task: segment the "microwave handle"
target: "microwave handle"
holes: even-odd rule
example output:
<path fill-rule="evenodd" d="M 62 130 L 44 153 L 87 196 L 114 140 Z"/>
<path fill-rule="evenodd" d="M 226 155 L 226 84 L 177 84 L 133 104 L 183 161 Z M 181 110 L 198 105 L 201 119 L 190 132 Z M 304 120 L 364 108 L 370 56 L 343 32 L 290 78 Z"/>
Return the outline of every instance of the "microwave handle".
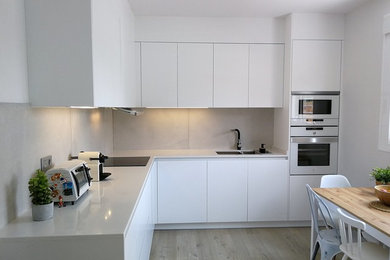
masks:
<path fill-rule="evenodd" d="M 325 120 L 323 119 L 306 119 L 306 122 L 322 122 Z"/>

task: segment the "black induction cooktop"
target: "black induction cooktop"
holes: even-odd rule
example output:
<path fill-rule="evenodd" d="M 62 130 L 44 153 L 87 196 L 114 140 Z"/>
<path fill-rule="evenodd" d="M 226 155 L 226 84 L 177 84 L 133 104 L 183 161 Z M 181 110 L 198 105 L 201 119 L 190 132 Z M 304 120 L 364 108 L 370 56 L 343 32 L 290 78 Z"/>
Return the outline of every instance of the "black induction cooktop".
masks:
<path fill-rule="evenodd" d="M 131 167 L 142 166 L 146 166 L 150 158 L 149 156 L 138 156 L 136 157 L 109 157 L 109 158 L 105 160 L 104 165 L 106 167 Z"/>

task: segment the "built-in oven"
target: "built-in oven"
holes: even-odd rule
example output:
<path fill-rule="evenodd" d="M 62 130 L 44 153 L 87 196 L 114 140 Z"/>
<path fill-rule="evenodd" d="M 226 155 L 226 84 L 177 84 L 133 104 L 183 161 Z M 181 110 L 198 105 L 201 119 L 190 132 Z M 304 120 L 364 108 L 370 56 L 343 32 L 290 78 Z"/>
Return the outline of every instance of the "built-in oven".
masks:
<path fill-rule="evenodd" d="M 293 92 L 292 95 L 291 106 L 292 104 L 292 115 L 291 113 L 292 124 L 294 124 L 294 121 L 299 120 L 304 121 L 301 123 L 310 124 L 323 124 L 324 120 L 331 120 L 330 123 L 333 124 L 338 124 L 339 112 L 339 92 L 319 92 L 313 93 L 297 92 Z M 309 119 L 307 120 L 301 120 L 303 119 Z"/>
<path fill-rule="evenodd" d="M 291 153 L 290 162 L 290 172 L 292 175 L 303 174 L 337 174 L 338 166 L 337 160 L 338 154 L 338 137 L 334 136 L 330 137 L 326 136 L 318 137 L 306 136 L 300 137 L 291 137 L 290 144 Z"/>

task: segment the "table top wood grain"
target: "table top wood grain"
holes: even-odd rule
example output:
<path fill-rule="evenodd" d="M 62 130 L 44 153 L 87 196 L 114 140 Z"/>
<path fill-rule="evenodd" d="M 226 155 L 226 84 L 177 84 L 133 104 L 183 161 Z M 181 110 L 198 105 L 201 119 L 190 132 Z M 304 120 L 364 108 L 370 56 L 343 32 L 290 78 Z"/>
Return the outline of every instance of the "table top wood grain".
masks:
<path fill-rule="evenodd" d="M 368 205 L 372 201 L 377 201 L 378 199 L 375 195 L 374 188 L 364 187 L 352 187 L 350 188 L 314 188 L 313 190 L 319 195 L 335 204 L 341 208 L 354 215 L 361 220 L 384 233 L 390 237 L 390 213 L 381 211 L 373 208 Z"/>

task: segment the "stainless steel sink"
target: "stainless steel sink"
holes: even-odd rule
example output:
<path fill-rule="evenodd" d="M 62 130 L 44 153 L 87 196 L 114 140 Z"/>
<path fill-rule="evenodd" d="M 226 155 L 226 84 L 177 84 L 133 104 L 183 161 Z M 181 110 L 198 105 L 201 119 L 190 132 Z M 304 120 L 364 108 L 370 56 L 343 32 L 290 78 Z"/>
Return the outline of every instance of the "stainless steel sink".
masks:
<path fill-rule="evenodd" d="M 216 151 L 217 154 L 222 155 L 238 155 L 243 154 L 239 151 Z"/>
<path fill-rule="evenodd" d="M 251 150 L 247 151 L 242 151 L 242 154 L 259 154 L 259 151 Z"/>
<path fill-rule="evenodd" d="M 215 152 L 219 155 L 244 155 L 255 154 L 259 154 L 259 151 L 257 150 L 227 150 L 225 151 L 217 151 Z"/>

